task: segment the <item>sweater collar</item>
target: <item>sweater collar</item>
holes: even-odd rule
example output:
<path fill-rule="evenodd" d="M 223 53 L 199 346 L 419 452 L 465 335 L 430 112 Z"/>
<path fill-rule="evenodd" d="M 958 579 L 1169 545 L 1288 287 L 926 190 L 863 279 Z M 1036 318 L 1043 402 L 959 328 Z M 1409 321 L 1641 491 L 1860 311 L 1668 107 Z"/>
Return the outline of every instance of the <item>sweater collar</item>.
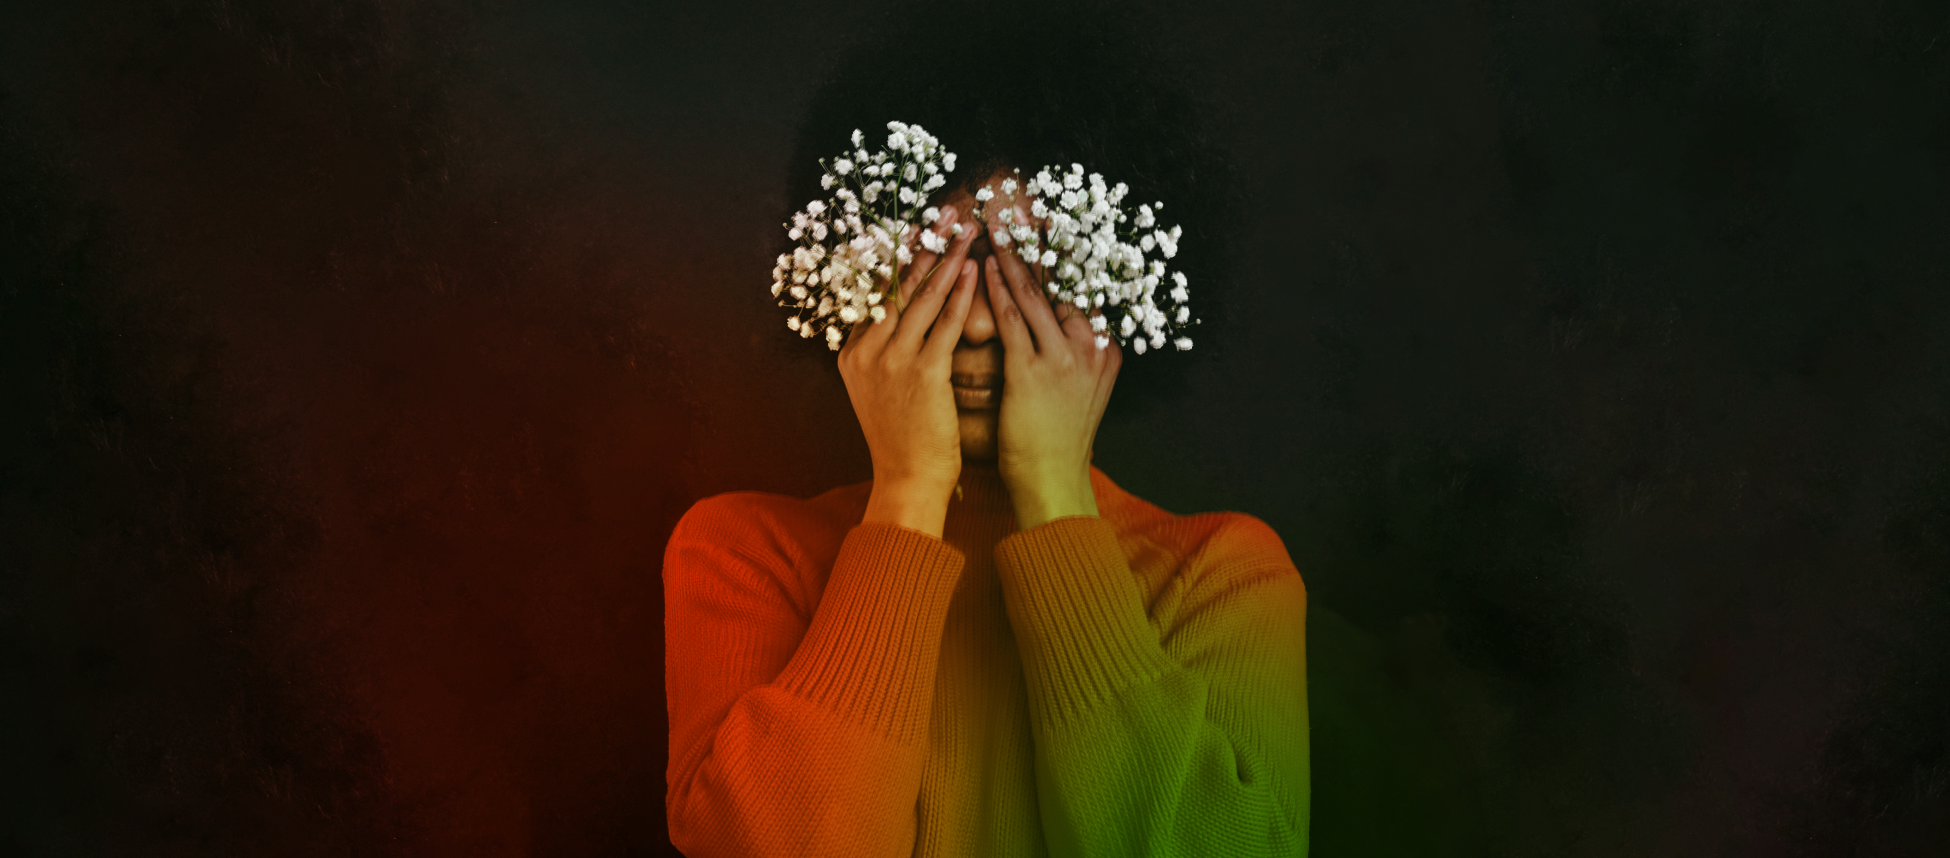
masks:
<path fill-rule="evenodd" d="M 953 513 L 987 519 L 1005 519 L 1013 522 L 1013 505 L 995 464 L 964 462 L 959 482 L 962 491 L 960 499 L 951 500 L 950 508 Z M 1109 515 L 1113 506 L 1117 505 L 1123 495 L 1123 491 L 1093 464 L 1090 468 L 1090 478 L 1100 515 Z"/>
<path fill-rule="evenodd" d="M 1010 498 L 997 468 L 992 464 L 964 462 L 959 482 L 961 497 L 951 501 L 951 510 L 985 519 L 1013 519 L 1013 509 Z"/>

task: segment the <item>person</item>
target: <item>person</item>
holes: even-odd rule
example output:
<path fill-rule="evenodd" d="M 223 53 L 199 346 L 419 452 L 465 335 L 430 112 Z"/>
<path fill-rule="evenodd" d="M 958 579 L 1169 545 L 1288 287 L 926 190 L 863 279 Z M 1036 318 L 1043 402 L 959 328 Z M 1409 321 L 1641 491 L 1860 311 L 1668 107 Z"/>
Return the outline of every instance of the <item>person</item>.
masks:
<path fill-rule="evenodd" d="M 739 491 L 699 500 L 676 525 L 664 559 L 670 747 L 666 807 L 671 842 L 688 856 L 1304 856 L 1308 850 L 1310 793 L 1304 583 L 1277 534 L 1240 512 L 1176 516 L 1125 491 L 1093 464 L 1094 437 L 1126 359 L 1119 347 L 1098 348 L 1086 314 L 1050 304 L 1031 266 L 975 225 L 971 180 L 940 193 L 942 254 L 918 250 L 886 318 L 853 326 L 837 363 L 872 457 L 873 479 L 806 499 Z M 1009 141 L 992 133 L 976 146 L 977 178 L 992 180 L 1051 150 Z M 990 115 L 961 101 L 924 115 Z"/>

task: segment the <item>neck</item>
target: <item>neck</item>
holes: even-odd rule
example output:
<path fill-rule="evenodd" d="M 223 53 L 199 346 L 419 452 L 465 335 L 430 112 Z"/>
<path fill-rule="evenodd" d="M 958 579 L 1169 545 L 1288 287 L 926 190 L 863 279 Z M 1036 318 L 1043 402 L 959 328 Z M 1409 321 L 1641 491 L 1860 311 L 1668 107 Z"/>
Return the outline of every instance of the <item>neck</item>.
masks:
<path fill-rule="evenodd" d="M 962 496 L 952 504 L 966 513 L 986 517 L 1013 517 L 1013 508 L 1008 492 L 995 462 L 965 461 L 959 481 Z"/>

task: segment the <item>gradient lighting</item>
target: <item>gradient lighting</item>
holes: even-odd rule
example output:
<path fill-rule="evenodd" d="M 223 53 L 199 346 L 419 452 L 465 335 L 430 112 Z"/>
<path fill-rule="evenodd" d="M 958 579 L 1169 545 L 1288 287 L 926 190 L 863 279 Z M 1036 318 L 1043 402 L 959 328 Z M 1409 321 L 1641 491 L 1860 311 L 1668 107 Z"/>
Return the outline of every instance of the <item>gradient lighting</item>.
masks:
<path fill-rule="evenodd" d="M 871 484 L 846 486 L 807 500 L 744 491 L 703 500 L 680 522 L 666 556 L 667 670 L 672 730 L 668 804 L 672 841 L 694 856 L 731 855 L 1193 855 L 1305 855 L 1309 796 L 1303 584 L 1276 535 L 1258 520 L 1238 514 L 1175 517 L 1129 494 L 1092 469 L 1101 517 L 1073 516 L 1018 532 L 997 471 L 969 464 L 941 539 L 886 523 L 860 523 Z"/>

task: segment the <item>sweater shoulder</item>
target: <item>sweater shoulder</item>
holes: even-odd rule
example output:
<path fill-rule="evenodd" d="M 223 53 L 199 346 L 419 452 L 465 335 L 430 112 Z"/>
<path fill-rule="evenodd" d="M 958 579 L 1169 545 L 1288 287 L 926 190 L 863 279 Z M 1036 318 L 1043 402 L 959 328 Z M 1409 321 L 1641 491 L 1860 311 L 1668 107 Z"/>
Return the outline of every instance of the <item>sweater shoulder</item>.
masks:
<path fill-rule="evenodd" d="M 1170 569 L 1182 586 L 1197 588 L 1213 586 L 1227 588 L 1266 576 L 1293 576 L 1296 580 L 1301 576 L 1282 540 L 1271 526 L 1252 514 L 1229 511 L 1176 515 L 1128 494 L 1111 521 L 1132 565 Z"/>
<path fill-rule="evenodd" d="M 666 575 L 688 574 L 693 570 L 669 568 L 668 560 L 688 549 L 701 549 L 713 555 L 736 560 L 741 565 L 767 570 L 782 578 L 795 579 L 781 584 L 800 584 L 809 571 L 829 566 L 842 540 L 863 515 L 868 487 L 864 484 L 836 488 L 809 499 L 758 491 L 734 491 L 707 497 L 695 502 L 677 522 L 666 551 Z"/>
<path fill-rule="evenodd" d="M 809 499 L 758 491 L 735 491 L 718 494 L 696 501 L 679 521 L 674 535 L 731 528 L 747 532 L 754 531 L 793 535 L 803 535 L 836 528 L 842 531 L 857 523 L 864 510 L 868 484 L 838 487 Z"/>

